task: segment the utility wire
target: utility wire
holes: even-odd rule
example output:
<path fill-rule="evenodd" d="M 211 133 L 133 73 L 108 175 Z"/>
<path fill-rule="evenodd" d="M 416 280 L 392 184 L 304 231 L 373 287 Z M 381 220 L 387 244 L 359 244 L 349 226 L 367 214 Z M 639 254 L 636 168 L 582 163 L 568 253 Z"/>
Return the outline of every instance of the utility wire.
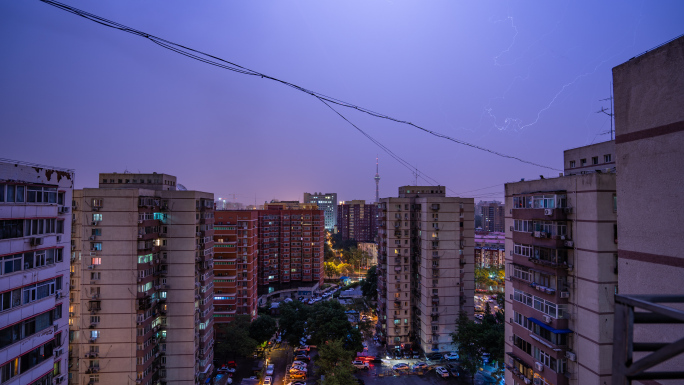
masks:
<path fill-rule="evenodd" d="M 501 157 L 516 160 L 520 162 L 539 167 L 559 171 L 563 171 L 552 167 L 529 161 L 480 146 L 433 131 L 408 121 L 396 118 L 319 93 L 280 79 L 270 76 L 198 50 L 187 47 L 107 19 L 71 6 L 52 0 L 38 0 L 62 10 L 87 19 L 102 25 L 145 38 L 164 48 L 204 63 L 245 75 L 258 76 L 262 78 L 274 81 L 308 94 L 323 101 L 359 111 L 372 116 L 411 126 L 434 136 Z"/>

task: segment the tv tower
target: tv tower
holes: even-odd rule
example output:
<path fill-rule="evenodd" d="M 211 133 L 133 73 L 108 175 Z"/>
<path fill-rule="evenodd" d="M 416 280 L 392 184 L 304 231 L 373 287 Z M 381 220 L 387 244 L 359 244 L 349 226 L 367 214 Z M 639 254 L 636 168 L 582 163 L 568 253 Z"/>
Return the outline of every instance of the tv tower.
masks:
<path fill-rule="evenodd" d="M 378 158 L 376 155 L 376 173 L 374 179 L 375 179 L 376 187 L 376 201 L 374 202 L 378 203 L 379 201 L 379 184 L 380 178 L 378 168 Z"/>

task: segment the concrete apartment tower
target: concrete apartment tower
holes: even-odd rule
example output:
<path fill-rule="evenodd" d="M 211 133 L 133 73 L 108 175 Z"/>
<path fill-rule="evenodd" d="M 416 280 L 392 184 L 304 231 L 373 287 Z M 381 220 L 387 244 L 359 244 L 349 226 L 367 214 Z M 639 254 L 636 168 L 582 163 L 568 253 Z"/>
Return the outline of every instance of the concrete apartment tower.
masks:
<path fill-rule="evenodd" d="M 481 215 L 482 225 L 482 230 L 492 232 L 505 232 L 504 227 L 505 215 L 504 204 L 498 201 L 479 201 L 476 206 L 476 214 Z"/>
<path fill-rule="evenodd" d="M 75 384 L 200 384 L 212 370 L 213 354 L 213 194 L 194 191 L 176 190 L 176 177 L 165 174 L 102 173 L 99 177 L 99 188 L 86 188 L 74 192 L 74 229 L 72 245 L 71 285 L 69 317 L 71 338 L 69 382 Z"/>
<path fill-rule="evenodd" d="M 459 312 L 464 311 L 472 318 L 474 309 L 474 228 L 474 199 L 468 198 L 446 197 L 444 186 L 401 186 L 398 197 L 382 198 L 378 204 L 379 223 L 378 238 L 378 292 L 379 336 L 386 342 L 388 349 L 414 348 L 429 352 L 435 351 L 442 352 L 453 350 L 452 337 Z"/>
<path fill-rule="evenodd" d="M 665 295 L 678 295 L 681 302 L 684 291 L 684 229 L 681 225 L 684 221 L 684 90 L 684 35 L 631 59 L 613 69 L 616 140 L 616 160 L 618 165 L 617 194 L 619 209 L 617 233 L 620 240 L 618 254 L 618 295 L 648 295 L 653 297 L 645 300 L 649 305 L 672 310 L 679 309 L 679 317 L 683 317 L 681 304 L 668 304 Z M 684 337 L 684 324 L 651 324 L 635 321 L 634 327 L 623 324 L 628 332 L 615 337 L 623 342 L 619 367 L 629 360 L 629 368 L 634 368 L 648 353 L 652 359 L 653 347 L 638 352 L 636 343 L 672 343 Z M 667 380 L 651 375 L 643 375 L 643 384 L 683 384 L 682 369 L 684 365 L 684 354 L 664 361 L 662 356 L 655 361 L 660 364 L 648 368 L 650 372 L 680 371 L 680 380 Z M 615 379 L 614 384 L 622 385 L 626 373 L 619 368 L 622 379 Z M 635 345 L 627 344 L 632 337 Z"/>
<path fill-rule="evenodd" d="M 74 178 L 74 171 L 16 161 L 1 160 L 0 165 L 0 383 L 14 385 L 25 384 L 42 385 L 67 384 L 68 319 L 69 249 L 71 234 L 70 212 Z"/>
<path fill-rule="evenodd" d="M 610 384 L 613 336 L 614 295 L 617 281 L 616 192 L 616 175 L 614 171 L 614 142 L 605 143 L 564 151 L 566 176 L 505 184 L 506 204 L 509 215 L 506 219 L 506 303 L 505 350 L 508 355 L 506 359 L 506 384 Z M 592 168 L 572 169 L 580 159 L 600 159 Z"/>
<path fill-rule="evenodd" d="M 236 315 L 248 315 L 254 320 L 257 316 L 257 281 L 258 211 L 250 210 L 217 210 L 215 213 L 214 224 L 214 321 L 218 331 L 219 326 L 234 320 Z"/>
<path fill-rule="evenodd" d="M 324 221 L 325 230 L 332 231 L 337 223 L 338 208 L 337 193 L 328 193 L 324 194 L 319 192 L 318 193 L 310 194 L 305 192 L 303 198 L 303 203 L 308 204 L 316 204 L 318 208 L 324 211 L 325 220 Z"/>

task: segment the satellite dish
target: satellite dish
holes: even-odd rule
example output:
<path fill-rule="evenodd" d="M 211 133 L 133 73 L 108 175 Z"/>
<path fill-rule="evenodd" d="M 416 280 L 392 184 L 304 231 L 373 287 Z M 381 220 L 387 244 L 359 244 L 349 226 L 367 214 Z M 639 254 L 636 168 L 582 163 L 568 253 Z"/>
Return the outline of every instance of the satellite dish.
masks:
<path fill-rule="evenodd" d="M 177 184 L 177 190 L 180 191 L 188 191 L 186 187 L 185 186 L 181 184 Z"/>

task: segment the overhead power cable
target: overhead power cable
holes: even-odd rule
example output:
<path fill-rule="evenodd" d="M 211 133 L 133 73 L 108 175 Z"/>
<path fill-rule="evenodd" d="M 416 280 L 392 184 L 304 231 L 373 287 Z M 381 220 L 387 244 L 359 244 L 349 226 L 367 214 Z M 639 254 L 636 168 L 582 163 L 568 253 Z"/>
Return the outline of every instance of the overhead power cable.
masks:
<path fill-rule="evenodd" d="M 218 57 L 153 35 L 124 25 L 57 1 L 49 0 L 38 0 L 62 10 L 87 19 L 102 25 L 145 38 L 164 48 L 204 63 L 245 75 L 255 76 L 274 81 L 308 94 L 321 100 L 347 108 L 353 109 L 372 116 L 411 126 L 431 135 L 501 157 L 516 160 L 520 162 L 539 167 L 557 171 L 563 171 L 552 167 L 533 162 L 511 155 L 506 154 L 461 140 L 423 127 L 408 121 L 396 118 L 350 103 L 326 95 L 265 74 L 242 66 Z"/>

